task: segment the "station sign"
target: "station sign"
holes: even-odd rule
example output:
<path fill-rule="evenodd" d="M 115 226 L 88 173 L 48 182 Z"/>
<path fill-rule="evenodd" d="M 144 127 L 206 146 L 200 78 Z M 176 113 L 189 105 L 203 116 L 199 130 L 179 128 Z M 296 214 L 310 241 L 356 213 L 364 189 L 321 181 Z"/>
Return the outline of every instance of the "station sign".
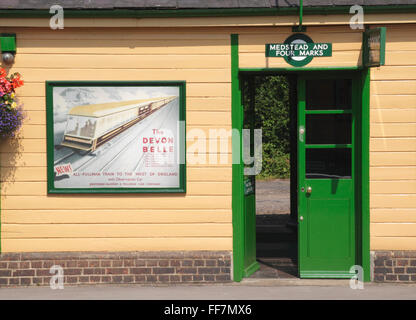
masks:
<path fill-rule="evenodd" d="M 310 63 L 314 57 L 328 57 L 332 56 L 332 43 L 314 43 L 310 37 L 304 34 L 298 33 L 292 35 L 286 39 L 284 43 L 266 44 L 266 52 L 265 50 L 266 57 L 280 57 L 284 58 L 286 62 L 295 67 L 301 67 Z"/>
<path fill-rule="evenodd" d="M 385 54 L 386 32 L 386 27 L 380 27 L 378 28 L 370 29 L 366 30 L 363 34 L 363 65 L 366 67 L 376 67 L 381 66 L 385 64 Z"/>

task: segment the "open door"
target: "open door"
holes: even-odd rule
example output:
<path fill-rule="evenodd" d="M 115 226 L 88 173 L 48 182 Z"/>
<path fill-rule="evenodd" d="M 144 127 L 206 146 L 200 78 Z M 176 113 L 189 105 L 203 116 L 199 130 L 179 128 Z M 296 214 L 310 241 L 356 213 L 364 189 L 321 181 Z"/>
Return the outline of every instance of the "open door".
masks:
<path fill-rule="evenodd" d="M 244 276 L 248 277 L 252 274 L 259 269 L 259 265 L 256 259 L 256 208 L 255 185 L 255 176 L 245 176 L 244 181 L 244 195 L 245 217 L 245 244 L 244 267 Z"/>
<path fill-rule="evenodd" d="M 244 230 L 245 234 L 244 236 L 245 240 L 244 247 L 244 277 L 248 277 L 260 268 L 256 258 L 256 206 L 255 183 L 255 175 L 244 175 L 244 222 L 245 226 Z M 254 147 L 254 139 L 255 95 L 255 89 L 254 78 L 251 76 L 248 80 L 248 97 L 247 101 L 243 101 L 244 105 L 244 129 L 250 129 L 250 147 L 251 153 L 253 153 Z"/>
<path fill-rule="evenodd" d="M 352 74 L 322 74 L 312 73 L 298 78 L 298 223 L 299 229 L 298 236 L 299 274 L 301 278 L 350 278 L 354 273 L 349 272 L 350 268 L 356 264 L 356 223 L 354 199 L 354 169 L 356 160 L 354 148 L 355 142 L 355 116 L 357 108 L 358 86 L 356 76 Z"/>

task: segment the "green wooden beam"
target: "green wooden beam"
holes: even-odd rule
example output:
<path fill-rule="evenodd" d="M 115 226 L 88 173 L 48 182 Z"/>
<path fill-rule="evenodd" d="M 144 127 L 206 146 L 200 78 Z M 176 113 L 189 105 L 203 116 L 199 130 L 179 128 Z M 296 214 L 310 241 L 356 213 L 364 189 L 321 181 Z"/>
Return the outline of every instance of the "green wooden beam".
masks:
<path fill-rule="evenodd" d="M 269 16 L 292 15 L 298 15 L 299 11 L 298 7 L 281 7 L 279 8 L 258 8 L 202 9 L 145 9 L 141 8 L 127 9 L 64 9 L 65 17 L 75 17 L 79 18 L 102 17 L 125 18 L 139 18 L 162 17 L 207 17 L 230 16 Z M 0 12 L 0 18 L 16 18 L 51 17 L 52 15 L 48 9 L 2 9 Z M 379 6 L 376 5 L 372 6 L 363 6 L 365 13 L 405 13 L 416 12 L 416 5 L 393 5 Z M 316 15 L 339 14 L 349 14 L 350 6 L 319 6 L 315 7 L 304 7 L 301 14 Z"/>
<path fill-rule="evenodd" d="M 239 75 L 239 42 L 238 34 L 231 34 L 231 70 L 232 92 L 232 126 L 233 130 L 232 153 L 233 162 L 232 167 L 232 203 L 233 237 L 233 280 L 239 282 L 244 276 L 244 210 L 244 186 L 243 182 L 244 174 L 244 167 L 242 164 L 242 151 L 241 153 L 242 144 L 243 112 L 241 98 L 241 93 Z"/>
<path fill-rule="evenodd" d="M 361 235 L 362 261 L 361 261 L 364 272 L 364 281 L 371 281 L 370 270 L 370 208 L 369 201 L 370 203 L 369 180 L 369 164 L 370 162 L 369 157 L 370 153 L 369 149 L 370 137 L 370 121 L 369 123 L 370 114 L 369 110 L 370 106 L 370 69 L 368 68 L 362 71 L 362 79 L 361 83 L 362 91 L 362 101 L 361 105 L 362 109 L 361 120 L 362 124 L 361 131 L 361 185 L 361 222 Z"/>

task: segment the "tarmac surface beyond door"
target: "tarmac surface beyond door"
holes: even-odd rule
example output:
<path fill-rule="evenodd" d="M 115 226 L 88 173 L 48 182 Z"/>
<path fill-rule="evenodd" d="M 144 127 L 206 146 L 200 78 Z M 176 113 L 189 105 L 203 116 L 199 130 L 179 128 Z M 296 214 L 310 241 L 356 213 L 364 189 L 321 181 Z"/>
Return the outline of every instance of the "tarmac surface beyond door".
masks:
<path fill-rule="evenodd" d="M 260 264 L 260 269 L 250 277 L 253 278 L 294 278 L 298 276 L 297 263 L 297 235 L 296 230 L 292 229 L 287 226 L 290 216 L 290 179 L 274 179 L 276 180 L 256 181 L 256 207 L 257 259 Z"/>

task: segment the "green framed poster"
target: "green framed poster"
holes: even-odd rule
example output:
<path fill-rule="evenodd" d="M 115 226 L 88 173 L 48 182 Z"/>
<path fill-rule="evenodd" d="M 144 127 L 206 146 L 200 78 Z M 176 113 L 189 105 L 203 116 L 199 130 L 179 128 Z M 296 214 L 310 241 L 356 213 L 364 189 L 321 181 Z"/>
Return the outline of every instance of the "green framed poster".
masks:
<path fill-rule="evenodd" d="M 47 157 L 48 193 L 161 193 L 165 192 L 182 193 L 186 192 L 185 143 L 185 109 L 186 85 L 184 81 L 145 82 L 140 81 L 46 81 L 47 130 Z"/>

